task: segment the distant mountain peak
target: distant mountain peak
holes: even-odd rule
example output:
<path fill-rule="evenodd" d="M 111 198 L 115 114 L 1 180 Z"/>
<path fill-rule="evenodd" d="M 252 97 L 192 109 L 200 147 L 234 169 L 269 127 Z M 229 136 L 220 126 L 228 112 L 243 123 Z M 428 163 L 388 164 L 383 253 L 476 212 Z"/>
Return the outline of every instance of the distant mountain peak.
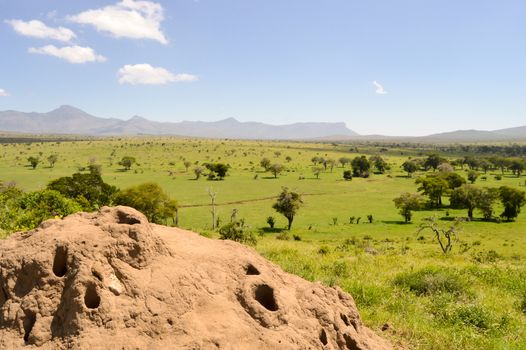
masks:
<path fill-rule="evenodd" d="M 232 117 L 227 118 L 222 120 L 219 120 L 218 123 L 241 123 L 238 120 Z"/>
<path fill-rule="evenodd" d="M 145 121 L 149 121 L 146 118 L 136 115 L 134 116 L 127 121 L 132 122 L 136 122 L 141 121 L 141 122 Z"/>

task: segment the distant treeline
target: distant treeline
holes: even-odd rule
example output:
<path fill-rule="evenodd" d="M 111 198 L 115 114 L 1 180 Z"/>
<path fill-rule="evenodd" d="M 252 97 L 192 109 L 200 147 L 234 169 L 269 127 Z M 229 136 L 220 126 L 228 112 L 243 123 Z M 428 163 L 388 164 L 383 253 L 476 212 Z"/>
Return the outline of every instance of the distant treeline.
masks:
<path fill-rule="evenodd" d="M 0 144 L 19 143 L 25 143 L 29 144 L 33 143 L 50 142 L 59 142 L 74 141 L 78 141 L 93 140 L 93 138 L 86 137 L 82 137 L 64 136 L 63 137 L 57 136 L 12 136 L 0 135 Z"/>

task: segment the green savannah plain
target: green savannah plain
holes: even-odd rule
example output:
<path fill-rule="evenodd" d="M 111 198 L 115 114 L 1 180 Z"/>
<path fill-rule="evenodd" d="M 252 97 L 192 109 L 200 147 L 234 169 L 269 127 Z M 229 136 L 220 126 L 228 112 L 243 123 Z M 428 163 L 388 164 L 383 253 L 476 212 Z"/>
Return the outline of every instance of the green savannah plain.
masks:
<path fill-rule="evenodd" d="M 415 180 L 435 171 L 419 169 L 410 177 L 400 166 L 409 159 L 424 159 L 433 152 L 450 161 L 468 156 L 484 157 L 489 155 L 473 155 L 459 147 L 362 142 L 358 143 L 333 143 L 220 140 L 144 136 L 133 137 L 4 143 L 0 145 L 0 182 L 12 182 L 25 191 L 42 190 L 51 180 L 84 170 L 89 163 L 101 165 L 103 181 L 122 189 L 146 182 L 155 182 L 178 203 L 178 226 L 212 238 L 219 238 L 215 225 L 223 226 L 234 218 L 243 219 L 244 229 L 253 233 L 257 240 L 254 249 L 290 273 L 331 286 L 339 286 L 354 297 L 365 324 L 403 348 L 416 349 L 526 349 L 526 209 L 513 221 L 496 220 L 484 221 L 476 209 L 473 220 L 462 222 L 453 239 L 451 252 L 443 253 L 431 229 L 419 229 L 425 218 L 436 216 L 437 225 L 447 229 L 457 217 L 467 218 L 467 209 L 450 209 L 448 197 L 445 193 L 442 207 L 414 211 L 411 223 L 406 223 L 392 200 L 405 192 L 417 193 Z M 387 170 L 362 178 L 343 179 L 343 171 L 351 169 L 349 164 L 338 164 L 338 158 L 352 158 L 362 155 L 369 156 L 380 155 L 387 163 Z M 485 172 L 481 170 L 473 186 L 495 188 L 506 186 L 525 191 L 525 176 L 492 168 Z M 272 208 L 283 186 L 302 195 L 303 204 L 297 212 L 290 232 L 286 230 L 287 220 Z M 209 180 L 204 175 L 196 179 L 193 169 L 206 163 L 223 163 L 231 166 L 224 180 Z M 259 165 L 263 157 L 284 167 L 276 176 Z M 128 171 L 117 163 L 125 156 L 135 157 L 136 161 Z M 336 164 L 325 167 L 313 163 L 313 157 L 335 160 Z M 209 194 L 214 192 L 217 216 L 213 222 Z M 467 167 L 454 166 L 454 172 L 467 179 Z M 33 169 L 28 163 L 28 157 L 37 157 L 42 161 Z M 58 155 L 53 168 L 46 160 L 51 155 Z M 494 207 L 497 218 L 503 210 L 499 201 Z M 267 220 L 270 215 L 275 219 L 274 228 L 270 228 Z"/>

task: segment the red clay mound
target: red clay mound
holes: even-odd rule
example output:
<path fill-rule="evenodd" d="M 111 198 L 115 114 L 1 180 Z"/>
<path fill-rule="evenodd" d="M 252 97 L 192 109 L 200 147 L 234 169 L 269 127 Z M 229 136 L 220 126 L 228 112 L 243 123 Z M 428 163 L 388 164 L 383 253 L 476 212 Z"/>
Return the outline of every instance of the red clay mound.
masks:
<path fill-rule="evenodd" d="M 187 231 L 150 224 L 142 214 L 128 207 L 105 207 L 98 213 L 78 213 L 61 220 L 49 220 L 33 231 L 15 234 L 0 243 L 0 349 L 38 347 L 49 349 L 353 349 L 391 349 L 390 344 L 362 325 L 352 297 L 339 289 L 325 287 L 286 273 L 257 254 L 254 250 L 234 242 L 211 240 Z"/>

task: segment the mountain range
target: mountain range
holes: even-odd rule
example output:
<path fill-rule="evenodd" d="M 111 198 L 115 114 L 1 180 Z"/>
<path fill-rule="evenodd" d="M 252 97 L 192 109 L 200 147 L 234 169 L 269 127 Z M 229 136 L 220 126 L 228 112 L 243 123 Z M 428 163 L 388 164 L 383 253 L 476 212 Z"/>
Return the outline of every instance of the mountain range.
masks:
<path fill-rule="evenodd" d="M 65 105 L 46 113 L 28 113 L 10 110 L 6 111 L 0 111 L 0 131 L 33 134 L 66 134 L 100 136 L 135 135 L 171 135 L 214 138 L 253 139 L 314 140 L 364 140 L 430 142 L 478 142 L 526 140 L 526 126 L 491 131 L 475 130 L 461 130 L 418 137 L 399 137 L 376 135 L 360 135 L 347 127 L 344 122 L 334 123 L 325 122 L 313 123 L 297 123 L 285 125 L 273 125 L 257 122 L 241 122 L 233 118 L 210 122 L 191 121 L 173 122 L 158 122 L 135 116 L 127 120 L 123 120 L 115 118 L 102 118 L 91 115 L 75 107 Z"/>
<path fill-rule="evenodd" d="M 286 125 L 272 125 L 256 122 L 240 122 L 233 118 L 212 122 L 189 121 L 175 122 L 158 122 L 135 116 L 128 120 L 124 120 L 113 118 L 100 118 L 89 114 L 77 108 L 69 106 L 62 106 L 54 110 L 46 113 L 27 113 L 9 110 L 0 112 L 0 131 L 9 132 L 18 132 L 36 134 L 72 134 L 102 136 L 119 135 L 172 135 L 217 138 L 260 139 L 308 139 L 338 135 L 346 137 L 359 135 L 346 127 L 345 123 L 298 123 Z"/>

